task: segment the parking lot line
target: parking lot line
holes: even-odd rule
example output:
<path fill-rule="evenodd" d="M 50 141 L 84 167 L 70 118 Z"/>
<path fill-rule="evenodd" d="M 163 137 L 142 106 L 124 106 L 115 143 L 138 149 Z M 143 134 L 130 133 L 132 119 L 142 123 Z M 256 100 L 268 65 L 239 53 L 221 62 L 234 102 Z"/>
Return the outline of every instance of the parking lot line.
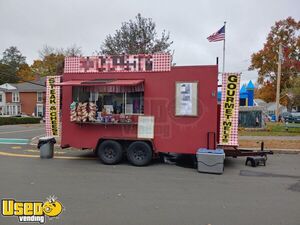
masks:
<path fill-rule="evenodd" d="M 21 149 L 23 147 L 19 146 L 12 146 L 11 149 Z"/>
<path fill-rule="evenodd" d="M 29 139 L 23 139 L 7 138 L 0 138 L 0 144 L 12 144 L 27 145 L 29 143 Z"/>

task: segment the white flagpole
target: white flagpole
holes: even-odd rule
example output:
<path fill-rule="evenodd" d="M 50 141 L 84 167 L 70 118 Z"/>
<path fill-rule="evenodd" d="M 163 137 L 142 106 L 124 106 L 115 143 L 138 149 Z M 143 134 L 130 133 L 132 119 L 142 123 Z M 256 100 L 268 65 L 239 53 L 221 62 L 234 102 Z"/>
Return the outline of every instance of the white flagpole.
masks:
<path fill-rule="evenodd" d="M 225 41 L 226 27 L 226 20 L 224 23 L 225 34 L 224 32 L 223 48 L 223 73 L 225 73 Z"/>

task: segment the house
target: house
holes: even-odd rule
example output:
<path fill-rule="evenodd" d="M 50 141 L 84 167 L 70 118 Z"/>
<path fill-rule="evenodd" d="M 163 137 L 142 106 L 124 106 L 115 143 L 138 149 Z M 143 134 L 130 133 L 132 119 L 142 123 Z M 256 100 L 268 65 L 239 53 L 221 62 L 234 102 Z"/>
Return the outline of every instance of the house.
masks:
<path fill-rule="evenodd" d="M 264 100 L 260 99 L 254 99 L 254 104 L 255 106 L 259 106 L 263 108 L 263 112 L 266 114 L 271 116 L 277 114 L 275 113 L 276 111 L 276 102 L 272 102 L 266 103 Z M 287 112 L 287 107 L 283 106 L 284 105 L 279 104 L 279 113 L 281 114 L 285 112 Z"/>
<path fill-rule="evenodd" d="M 46 95 L 45 78 L 38 78 L 32 82 L 14 83 L 7 83 L 0 85 L 0 115 L 21 115 L 19 114 L 32 115 L 42 117 L 44 116 L 45 100 Z"/>
<path fill-rule="evenodd" d="M 240 106 L 254 106 L 254 101 L 253 103 L 254 97 L 254 89 L 255 87 L 251 80 L 250 80 L 248 84 L 246 85 L 244 84 L 241 89 L 240 92 Z"/>
<path fill-rule="evenodd" d="M 276 102 L 270 102 L 266 104 L 266 113 L 269 115 L 275 115 L 276 113 Z M 287 112 L 287 107 L 283 106 L 284 105 L 279 104 L 279 114 L 282 114 L 283 112 Z"/>

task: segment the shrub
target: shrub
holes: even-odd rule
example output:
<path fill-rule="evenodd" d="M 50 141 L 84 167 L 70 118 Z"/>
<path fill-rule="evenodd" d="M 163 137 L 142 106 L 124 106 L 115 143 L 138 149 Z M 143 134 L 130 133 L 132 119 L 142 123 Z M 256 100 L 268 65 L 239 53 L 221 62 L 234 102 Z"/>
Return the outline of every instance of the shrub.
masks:
<path fill-rule="evenodd" d="M 0 125 L 7 125 L 24 124 L 35 124 L 40 123 L 41 119 L 42 118 L 34 117 L 0 117 Z"/>

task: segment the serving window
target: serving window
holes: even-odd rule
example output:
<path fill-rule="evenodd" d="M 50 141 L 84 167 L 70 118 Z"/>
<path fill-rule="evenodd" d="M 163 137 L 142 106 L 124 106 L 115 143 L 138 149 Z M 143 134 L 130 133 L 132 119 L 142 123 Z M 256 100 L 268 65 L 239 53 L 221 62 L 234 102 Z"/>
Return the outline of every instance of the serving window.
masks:
<path fill-rule="evenodd" d="M 95 104 L 97 108 L 97 112 L 100 112 L 106 114 L 122 114 L 129 115 L 140 114 L 144 114 L 144 91 L 125 92 L 121 93 L 105 92 L 100 92 L 91 88 L 83 87 L 79 87 L 73 86 L 73 102 L 80 102 L 85 103 L 90 102 Z"/>

